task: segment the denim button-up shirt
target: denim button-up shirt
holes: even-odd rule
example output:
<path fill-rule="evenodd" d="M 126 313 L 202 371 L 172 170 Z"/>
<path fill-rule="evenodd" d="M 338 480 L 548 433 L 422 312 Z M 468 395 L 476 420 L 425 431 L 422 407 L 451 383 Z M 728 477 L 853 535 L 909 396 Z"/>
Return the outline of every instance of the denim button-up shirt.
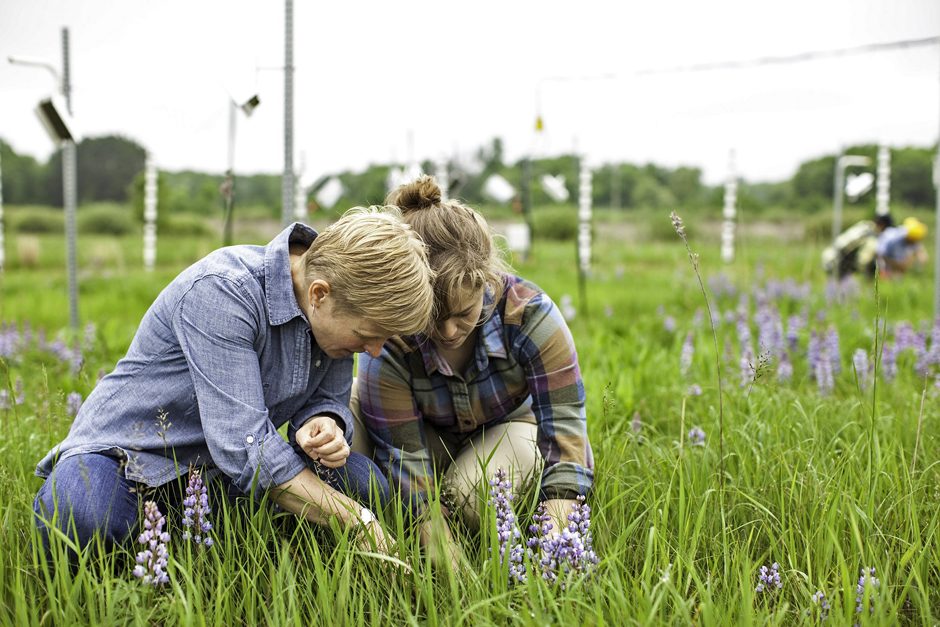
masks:
<path fill-rule="evenodd" d="M 190 465 L 214 466 L 230 477 L 241 492 L 252 493 L 288 482 L 306 467 L 304 458 L 276 430 L 289 420 L 289 439 L 312 416 L 329 413 L 343 422 L 347 441 L 351 441 L 353 420 L 348 407 L 352 378 L 352 358 L 332 360 L 317 346 L 295 296 L 290 272 L 289 245 L 310 246 L 317 232 L 296 222 L 265 246 L 235 246 L 217 250 L 182 272 L 162 291 L 143 318 L 126 356 L 102 379 L 83 404 L 65 440 L 46 455 L 37 467 L 37 475 L 48 476 L 58 458 L 96 452 L 123 456 L 127 478 L 155 487 L 186 473 Z"/>

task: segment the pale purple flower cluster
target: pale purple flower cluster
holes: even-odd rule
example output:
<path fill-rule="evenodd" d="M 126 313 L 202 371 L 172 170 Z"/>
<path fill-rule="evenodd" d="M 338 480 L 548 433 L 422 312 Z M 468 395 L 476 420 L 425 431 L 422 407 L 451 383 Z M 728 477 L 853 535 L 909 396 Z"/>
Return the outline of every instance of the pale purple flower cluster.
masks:
<path fill-rule="evenodd" d="M 631 429 L 634 434 L 638 434 L 641 432 L 643 424 L 641 415 L 637 410 L 633 415 L 631 422 Z"/>
<path fill-rule="evenodd" d="M 694 337 L 692 332 L 689 332 L 686 336 L 685 340 L 683 343 L 680 358 L 680 372 L 682 376 L 686 376 L 688 373 L 692 365 L 694 354 Z"/>
<path fill-rule="evenodd" d="M 518 582 L 524 582 L 526 578 L 526 568 L 523 561 L 524 549 L 521 543 L 521 535 L 512 506 L 513 495 L 512 490 L 512 484 L 505 470 L 498 467 L 496 474 L 490 481 L 490 502 L 496 510 L 497 538 L 499 543 L 500 563 L 504 564 L 508 558 L 509 566 L 509 573 L 511 580 Z"/>
<path fill-rule="evenodd" d="M 716 299 L 720 299 L 724 297 L 732 298 L 737 294 L 737 290 L 730 278 L 725 273 L 720 273 L 709 277 L 708 282 L 709 288 Z"/>
<path fill-rule="evenodd" d="M 2 323 L 0 327 L 0 357 L 10 360 L 15 360 L 32 346 L 41 351 L 50 353 L 63 362 L 68 363 L 72 374 L 77 374 L 84 362 L 81 347 L 77 345 L 73 348 L 69 348 L 63 340 L 59 339 L 47 343 L 45 332 L 40 330 L 34 334 L 28 323 L 23 324 L 22 332 L 15 324 Z"/>
<path fill-rule="evenodd" d="M 83 403 L 83 397 L 79 392 L 73 391 L 67 395 L 66 402 L 66 410 L 68 415 L 74 418 L 78 413 Z"/>
<path fill-rule="evenodd" d="M 203 481 L 199 470 L 195 468 L 190 470 L 188 484 L 185 492 L 186 496 L 182 503 L 184 508 L 182 524 L 185 529 L 182 536 L 184 540 L 192 540 L 198 545 L 203 545 L 207 548 L 213 546 L 213 541 L 209 534 L 212 526 L 208 518 L 211 510 L 208 500 L 207 488 Z"/>
<path fill-rule="evenodd" d="M 811 598 L 814 604 L 819 607 L 819 621 L 825 621 L 828 617 L 828 615 L 831 608 L 830 604 L 825 595 L 821 590 L 817 590 L 817 592 L 813 594 Z"/>
<path fill-rule="evenodd" d="M 880 584 L 880 580 L 875 577 L 875 567 L 865 568 L 860 568 L 860 575 L 856 589 L 856 614 L 862 614 L 866 595 L 866 590 L 868 591 L 869 613 L 873 615 L 875 608 L 874 591 Z"/>
<path fill-rule="evenodd" d="M 853 354 L 853 364 L 858 380 L 859 385 L 862 390 L 868 389 L 870 383 L 872 374 L 867 351 L 859 347 Z"/>
<path fill-rule="evenodd" d="M 786 382 L 792 379 L 793 373 L 793 366 L 788 353 L 786 351 L 781 354 L 777 370 L 777 379 L 781 382 Z"/>
<path fill-rule="evenodd" d="M 696 446 L 705 446 L 705 442 L 706 436 L 705 432 L 700 427 L 696 426 L 689 430 L 688 434 L 688 438 L 691 445 Z"/>
<path fill-rule="evenodd" d="M 143 584 L 158 586 L 168 583 L 169 579 L 166 569 L 167 565 L 167 549 L 166 545 L 170 540 L 170 535 L 162 530 L 166 520 L 154 501 L 147 501 L 144 505 L 143 533 L 138 537 L 138 542 L 146 547 L 136 555 L 137 565 L 134 569 L 133 574 L 142 580 Z"/>
<path fill-rule="evenodd" d="M 699 384 L 693 383 L 687 389 L 686 395 L 691 396 L 698 396 L 702 395 L 703 391 Z"/>
<path fill-rule="evenodd" d="M 0 389 L 0 410 L 10 409 L 14 405 L 22 405 L 25 401 L 25 392 L 22 378 L 17 377 L 14 384 L 14 391 L 11 403 L 10 391 L 6 388 Z"/>
<path fill-rule="evenodd" d="M 590 575 L 599 561 L 593 546 L 592 536 L 590 530 L 590 509 L 583 496 L 579 496 L 571 514 L 568 515 L 568 526 L 556 535 L 552 535 L 553 524 L 543 505 L 540 504 L 533 516 L 533 524 L 528 528 L 532 536 L 528 541 L 529 554 L 533 559 L 537 558 L 543 579 L 551 583 L 559 583 L 563 588 L 569 575 Z"/>
<path fill-rule="evenodd" d="M 832 343 L 819 336 L 816 332 L 811 331 L 807 354 L 811 378 L 816 380 L 819 391 L 823 394 L 827 394 L 834 389 L 835 382 L 834 361 L 830 352 Z M 838 362 L 838 357 L 834 360 Z"/>
<path fill-rule="evenodd" d="M 779 564 L 775 561 L 768 570 L 767 565 L 762 565 L 759 570 L 759 581 L 755 589 L 757 593 L 782 589 L 783 585 L 779 572 Z"/>

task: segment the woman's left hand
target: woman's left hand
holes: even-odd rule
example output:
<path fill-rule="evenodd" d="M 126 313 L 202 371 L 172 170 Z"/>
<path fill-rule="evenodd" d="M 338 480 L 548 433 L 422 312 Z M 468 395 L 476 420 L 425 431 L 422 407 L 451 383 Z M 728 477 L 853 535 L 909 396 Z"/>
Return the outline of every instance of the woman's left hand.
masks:
<path fill-rule="evenodd" d="M 553 525 L 550 534 L 554 536 L 560 535 L 564 529 L 568 527 L 568 515 L 574 511 L 572 507 L 578 503 L 573 499 L 546 499 L 543 503 Z"/>
<path fill-rule="evenodd" d="M 350 448 L 345 439 L 343 430 L 331 416 L 315 416 L 304 424 L 296 433 L 296 442 L 310 458 L 329 468 L 338 468 L 344 465 L 350 453 Z"/>

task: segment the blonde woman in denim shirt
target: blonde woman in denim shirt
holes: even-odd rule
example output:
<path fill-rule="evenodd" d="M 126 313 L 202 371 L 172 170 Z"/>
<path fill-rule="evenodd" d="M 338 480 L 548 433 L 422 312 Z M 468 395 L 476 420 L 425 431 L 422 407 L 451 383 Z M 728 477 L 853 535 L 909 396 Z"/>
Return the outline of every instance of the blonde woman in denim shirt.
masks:
<path fill-rule="evenodd" d="M 162 292 L 144 316 L 126 355 L 87 397 L 66 438 L 39 463 L 36 473 L 47 478 L 34 501 L 37 523 L 47 542 L 49 524 L 75 535 L 80 546 L 99 533 L 108 544 L 125 542 L 137 527 L 140 493 L 172 484 L 192 466 L 223 475 L 234 492 L 255 496 L 266 490 L 277 505 L 317 524 L 335 519 L 349 529 L 364 526 L 380 548 L 387 546 L 384 533 L 362 501 L 368 497 L 372 462 L 349 451 L 354 421 L 348 408 L 353 353 L 367 351 L 377 355 L 389 336 L 426 329 L 434 302 L 425 248 L 417 236 L 390 211 L 353 210 L 319 234 L 298 222 L 286 228 L 266 246 L 235 246 L 217 250 L 179 274 Z M 313 471 L 318 468 L 339 469 L 344 485 L 336 477 L 328 484 Z M 289 422 L 289 443 L 276 430 Z"/>

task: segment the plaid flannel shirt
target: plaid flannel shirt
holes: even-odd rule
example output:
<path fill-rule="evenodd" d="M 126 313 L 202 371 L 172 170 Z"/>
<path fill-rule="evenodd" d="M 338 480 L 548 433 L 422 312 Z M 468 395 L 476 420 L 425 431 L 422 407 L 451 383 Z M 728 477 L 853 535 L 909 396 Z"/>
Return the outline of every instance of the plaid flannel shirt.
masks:
<path fill-rule="evenodd" d="M 573 498 L 587 493 L 593 484 L 593 458 L 586 427 L 585 394 L 574 343 L 564 318 L 550 298 L 535 285 L 516 276 L 505 276 L 506 291 L 489 319 L 478 328 L 475 354 L 463 373 L 454 372 L 426 335 L 404 336 L 387 341 L 378 359 L 365 354 L 359 355 L 358 388 L 362 418 L 376 447 L 376 458 L 406 499 L 423 503 L 435 477 L 422 426 L 425 420 L 437 429 L 470 437 L 483 427 L 500 423 L 530 398 L 538 429 L 537 444 L 545 462 L 541 484 L 542 498 Z"/>

